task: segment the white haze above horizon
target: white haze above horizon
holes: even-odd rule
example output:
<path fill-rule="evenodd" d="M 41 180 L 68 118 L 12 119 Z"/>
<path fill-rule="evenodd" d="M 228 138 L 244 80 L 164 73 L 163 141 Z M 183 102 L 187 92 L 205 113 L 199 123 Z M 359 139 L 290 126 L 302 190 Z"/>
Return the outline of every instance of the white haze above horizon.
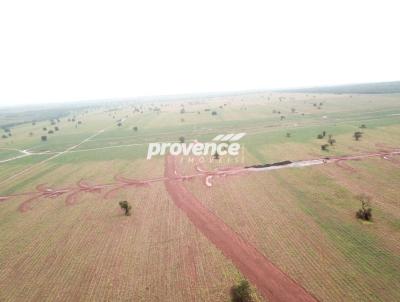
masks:
<path fill-rule="evenodd" d="M 0 2 L 0 106 L 146 96 L 253 90 L 400 80 L 400 45 L 398 37 L 400 4 L 395 1 L 309 1 L 233 1 L 189 1 L 117 1 L 75 1 L 24 1 L 14 0 Z"/>

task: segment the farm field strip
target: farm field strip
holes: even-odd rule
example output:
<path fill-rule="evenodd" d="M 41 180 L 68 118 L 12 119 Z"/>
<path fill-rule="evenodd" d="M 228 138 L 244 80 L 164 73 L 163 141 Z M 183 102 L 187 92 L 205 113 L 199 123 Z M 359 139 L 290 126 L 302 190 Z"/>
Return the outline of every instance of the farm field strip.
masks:
<path fill-rule="evenodd" d="M 71 186 L 59 188 L 48 187 L 44 184 L 37 186 L 35 191 L 24 192 L 0 196 L 0 203 L 17 196 L 30 196 L 20 206 L 19 211 L 24 212 L 31 209 L 31 203 L 40 198 L 51 198 L 66 195 L 66 204 L 73 204 L 80 193 L 98 193 L 107 188 L 111 189 L 104 195 L 105 199 L 109 197 L 117 191 L 134 187 L 143 186 L 147 186 L 155 182 L 164 182 L 167 178 L 162 176 L 154 178 L 142 179 L 133 179 L 119 175 L 115 175 L 116 182 L 112 182 L 103 184 L 96 184 L 89 181 L 81 180 L 77 182 L 75 186 Z M 379 157 L 384 159 L 394 156 L 399 155 L 400 151 L 395 150 L 393 151 L 367 153 L 355 155 L 336 157 L 315 159 L 292 162 L 282 165 L 255 168 L 253 167 L 220 167 L 210 171 L 206 170 L 199 165 L 196 165 L 197 173 L 193 173 L 185 175 L 180 175 L 176 174 L 174 177 L 175 180 L 184 181 L 199 177 L 203 178 L 207 187 L 213 186 L 211 182 L 213 177 L 222 177 L 246 174 L 253 172 L 259 172 L 292 168 L 301 168 L 311 166 L 333 163 L 337 164 L 348 161 Z"/>

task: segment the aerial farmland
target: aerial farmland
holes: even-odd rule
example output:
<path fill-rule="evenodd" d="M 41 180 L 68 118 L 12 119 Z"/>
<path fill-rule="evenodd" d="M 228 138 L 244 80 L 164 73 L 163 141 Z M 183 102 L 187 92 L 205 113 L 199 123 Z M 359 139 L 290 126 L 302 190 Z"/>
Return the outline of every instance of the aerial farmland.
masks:
<path fill-rule="evenodd" d="M 235 93 L 117 100 L 46 106 L 0 108 L 0 301 L 355 301 L 400 301 L 400 83 L 388 85 L 367 85 L 293 91 L 254 91 Z M 182 146 L 226 142 L 225 148 L 214 149 L 206 154 L 184 153 Z M 238 300 L 237 288 L 245 287 L 248 300 Z M 226 150 L 234 143 L 241 146 L 233 156 Z M 152 154 L 149 159 L 149 145 L 156 144 Z"/>

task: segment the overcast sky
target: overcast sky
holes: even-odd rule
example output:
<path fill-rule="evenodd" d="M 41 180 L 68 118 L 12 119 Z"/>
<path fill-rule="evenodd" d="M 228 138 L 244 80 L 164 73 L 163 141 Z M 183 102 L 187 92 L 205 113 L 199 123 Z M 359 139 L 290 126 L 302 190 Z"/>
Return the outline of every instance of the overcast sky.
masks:
<path fill-rule="evenodd" d="M 400 22 L 398 1 L 341 1 L 302 1 L 200 0 L 124 1 L 78 0 L 58 1 L 6 0 L 0 2 L 0 105 L 24 104 L 186 93 L 196 93 L 306 86 L 360 82 L 400 80 Z"/>

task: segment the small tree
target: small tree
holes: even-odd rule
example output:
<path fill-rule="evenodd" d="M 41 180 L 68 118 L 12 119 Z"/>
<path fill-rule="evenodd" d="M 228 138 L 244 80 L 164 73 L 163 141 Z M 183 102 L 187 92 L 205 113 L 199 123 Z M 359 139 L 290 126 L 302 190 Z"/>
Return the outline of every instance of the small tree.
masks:
<path fill-rule="evenodd" d="M 138 131 L 138 127 L 136 126 L 134 126 L 133 129 L 136 133 Z"/>
<path fill-rule="evenodd" d="M 366 127 L 365 123 L 364 125 L 363 123 L 360 127 L 361 129 L 365 129 Z"/>
<path fill-rule="evenodd" d="M 286 137 L 289 138 L 291 137 L 291 133 L 287 132 L 289 133 L 286 133 Z"/>
<path fill-rule="evenodd" d="M 318 134 L 317 138 L 319 139 L 323 139 L 324 136 L 322 134 Z"/>
<path fill-rule="evenodd" d="M 59 127 L 57 125 L 54 129 L 55 131 L 59 131 Z"/>
<path fill-rule="evenodd" d="M 251 291 L 249 282 L 247 280 L 243 280 L 237 285 L 232 286 L 231 291 L 231 301 L 234 302 L 248 302 L 252 301 L 251 295 Z"/>
<path fill-rule="evenodd" d="M 364 195 L 366 194 L 362 194 L 356 197 L 359 199 L 361 203 L 361 207 L 356 213 L 356 217 L 363 220 L 368 221 L 370 221 L 372 218 L 372 208 L 370 207 L 370 203 L 371 199 L 370 196 Z"/>
<path fill-rule="evenodd" d="M 215 151 L 214 156 L 213 154 L 214 159 L 218 160 L 220 156 L 219 155 L 218 151 Z"/>
<path fill-rule="evenodd" d="M 185 138 L 183 136 L 179 137 L 179 139 L 180 143 L 184 143 L 185 142 Z"/>
<path fill-rule="evenodd" d="M 331 136 L 333 135 L 329 135 L 328 142 L 332 147 L 336 142 L 336 140 Z"/>
<path fill-rule="evenodd" d="M 328 144 L 324 144 L 322 145 L 321 146 L 321 150 L 324 151 L 329 151 L 328 147 L 330 146 Z"/>
<path fill-rule="evenodd" d="M 2 137 L 4 139 L 8 138 L 9 137 L 5 134 L 3 134 Z"/>
<path fill-rule="evenodd" d="M 131 214 L 131 205 L 126 201 L 120 201 L 119 204 L 121 208 L 121 209 L 125 211 L 125 215 L 128 216 L 132 215 Z"/>
<path fill-rule="evenodd" d="M 355 132 L 354 132 L 353 136 L 357 142 L 360 138 L 361 138 L 363 133 L 359 131 Z"/>
<path fill-rule="evenodd" d="M 43 135 L 42 137 L 41 135 L 41 140 L 43 141 L 47 141 L 47 136 Z"/>
<path fill-rule="evenodd" d="M 218 114 L 217 113 L 216 111 L 212 111 L 212 115 L 214 116 Z"/>

